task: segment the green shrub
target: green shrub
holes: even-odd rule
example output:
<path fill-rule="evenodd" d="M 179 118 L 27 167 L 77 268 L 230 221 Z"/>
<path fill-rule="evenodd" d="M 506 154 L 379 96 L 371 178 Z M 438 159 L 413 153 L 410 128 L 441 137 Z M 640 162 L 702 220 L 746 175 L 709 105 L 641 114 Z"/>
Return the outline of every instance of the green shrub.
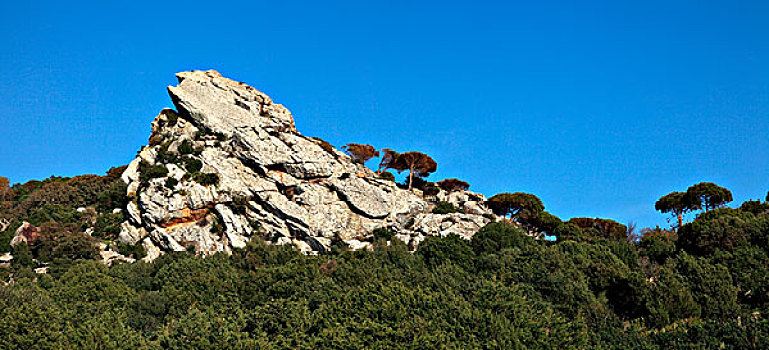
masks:
<path fill-rule="evenodd" d="M 661 265 L 665 263 L 666 260 L 674 255 L 676 250 L 675 243 L 669 238 L 662 235 L 653 235 L 649 236 L 646 236 L 641 239 L 639 246 L 641 249 L 641 256 L 646 256 L 651 260 Z"/>
<path fill-rule="evenodd" d="M 468 241 L 455 234 L 449 234 L 447 237 L 441 237 L 429 236 L 422 242 L 418 246 L 417 254 L 422 257 L 427 265 L 431 267 L 436 267 L 447 262 L 450 262 L 464 268 L 470 268 L 473 264 L 473 251 Z"/>
<path fill-rule="evenodd" d="M 146 161 L 142 161 L 139 168 L 140 172 L 140 182 L 146 185 L 151 179 L 158 178 L 166 177 L 168 174 L 168 170 L 165 165 L 161 164 L 151 165 Z"/>
<path fill-rule="evenodd" d="M 15 246 L 12 253 L 14 258 L 12 261 L 12 265 L 15 269 L 22 267 L 33 267 L 34 265 L 33 257 L 31 253 L 27 244 L 20 243 Z"/>
<path fill-rule="evenodd" d="M 194 149 L 190 141 L 189 140 L 185 140 L 178 146 L 178 150 L 179 154 L 184 155 L 188 155 L 193 154 L 195 150 Z"/>
<path fill-rule="evenodd" d="M 189 157 L 185 157 L 187 158 L 184 158 L 184 165 L 187 172 L 192 174 L 197 173 L 202 169 L 203 165 L 203 164 L 200 160 L 193 158 Z"/>
<path fill-rule="evenodd" d="M 40 225 L 47 222 L 70 223 L 79 223 L 84 216 L 76 210 L 78 209 L 72 207 L 60 205 L 45 204 L 39 207 L 31 209 L 26 220 L 35 225 Z"/>
<path fill-rule="evenodd" d="M 117 245 L 118 252 L 123 255 L 128 257 L 132 257 L 137 260 L 146 257 L 146 251 L 142 243 L 138 242 L 132 245 L 120 242 Z"/>
<path fill-rule="evenodd" d="M 382 239 L 390 241 L 394 236 L 396 234 L 390 229 L 386 227 L 381 227 L 373 230 L 373 235 L 375 240 L 379 240 Z"/>
<path fill-rule="evenodd" d="M 560 242 L 572 240 L 579 241 L 588 239 L 587 235 L 583 231 L 580 227 L 572 223 L 564 222 L 557 226 L 554 231 L 554 235 L 556 236 L 558 242 Z"/>
<path fill-rule="evenodd" d="M 141 293 L 134 299 L 129 308 L 127 313 L 128 325 L 137 330 L 145 334 L 153 332 L 163 324 L 168 311 L 169 302 L 167 297 L 156 291 L 146 291 Z"/>
<path fill-rule="evenodd" d="M 82 259 L 100 259 L 96 241 L 92 238 L 82 233 L 69 233 L 58 237 L 45 246 L 43 251 L 38 251 L 40 258 L 44 261 L 53 261 L 57 259 L 65 259 L 71 261 Z"/>
<path fill-rule="evenodd" d="M 219 182 L 219 175 L 215 173 L 201 173 L 197 176 L 196 177 L 196 181 L 202 185 L 207 186 L 213 185 L 217 185 Z"/>
<path fill-rule="evenodd" d="M 157 150 L 156 161 L 163 164 L 172 164 L 178 162 L 178 155 L 174 152 L 169 151 L 170 141 L 161 145 Z"/>
<path fill-rule="evenodd" d="M 125 208 L 129 201 L 127 194 L 127 184 L 119 179 L 111 184 L 106 191 L 99 193 L 97 197 L 97 208 L 99 212 L 109 212 L 113 209 L 118 208 Z"/>
<path fill-rule="evenodd" d="M 702 214 L 693 222 L 685 224 L 678 232 L 678 246 L 691 254 L 704 255 L 710 254 L 718 250 L 730 250 L 740 245 L 748 242 L 751 238 L 759 235 L 761 230 L 761 223 L 752 213 L 725 208 L 710 211 Z"/>
<path fill-rule="evenodd" d="M 734 316 L 738 310 L 737 298 L 738 290 L 733 284 L 732 275 L 724 265 L 710 263 L 707 259 L 695 257 L 682 252 L 675 260 L 675 264 L 678 274 L 682 276 L 687 285 L 690 289 L 697 304 L 701 306 L 702 316 L 707 318 L 724 319 Z"/>
<path fill-rule="evenodd" d="M 125 220 L 124 216 L 122 212 L 117 213 L 103 214 L 98 217 L 96 222 L 94 225 L 94 229 L 93 236 L 111 240 L 116 239 L 119 234 L 121 230 L 120 224 Z"/>
<path fill-rule="evenodd" d="M 13 238 L 14 234 L 13 230 L 10 228 L 4 232 L 0 232 L 0 255 L 6 252 L 10 252 L 11 250 L 10 242 Z"/>
<path fill-rule="evenodd" d="M 248 210 L 248 206 L 249 198 L 244 196 L 235 196 L 230 204 L 230 206 L 231 210 L 236 214 L 244 215 L 246 214 Z"/>
<path fill-rule="evenodd" d="M 168 177 L 165 183 L 165 187 L 166 187 L 169 189 L 173 190 L 175 187 L 179 182 L 176 178 L 170 177 Z"/>
<path fill-rule="evenodd" d="M 179 116 L 176 112 L 170 109 L 164 109 L 162 112 L 166 117 L 168 121 L 168 126 L 174 126 L 178 122 Z"/>
<path fill-rule="evenodd" d="M 523 230 L 515 226 L 502 222 L 494 222 L 486 225 L 476 233 L 470 243 L 475 254 L 479 255 L 483 254 L 496 253 L 504 249 L 515 247 L 519 247 L 525 244 L 533 244 L 533 238 L 527 236 Z"/>
<path fill-rule="evenodd" d="M 461 211 L 453 204 L 448 202 L 442 201 L 436 203 L 435 209 L 434 207 L 431 213 L 436 214 L 447 214 L 458 213 Z"/>

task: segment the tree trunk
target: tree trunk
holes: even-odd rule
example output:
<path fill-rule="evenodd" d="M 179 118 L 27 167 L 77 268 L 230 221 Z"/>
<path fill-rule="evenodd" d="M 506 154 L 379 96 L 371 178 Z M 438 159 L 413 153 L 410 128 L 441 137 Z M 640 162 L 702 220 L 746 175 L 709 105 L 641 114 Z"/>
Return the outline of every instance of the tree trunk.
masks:
<path fill-rule="evenodd" d="M 409 171 L 409 184 L 408 189 L 411 190 L 412 190 L 413 174 L 414 172 L 413 168 L 410 168 Z"/>
<path fill-rule="evenodd" d="M 682 213 L 677 213 L 678 222 L 678 226 L 679 228 L 682 227 L 683 223 L 683 218 Z"/>

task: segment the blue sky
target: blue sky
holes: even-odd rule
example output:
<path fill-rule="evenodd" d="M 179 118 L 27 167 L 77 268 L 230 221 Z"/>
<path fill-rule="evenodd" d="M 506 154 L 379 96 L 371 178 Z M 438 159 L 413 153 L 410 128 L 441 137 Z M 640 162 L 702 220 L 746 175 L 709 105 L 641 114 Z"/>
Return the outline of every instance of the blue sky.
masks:
<path fill-rule="evenodd" d="M 18 182 L 58 175 L 96 174 L 129 162 L 148 137 L 150 122 L 162 108 L 172 106 L 164 87 L 175 83 L 174 72 L 195 69 L 217 69 L 224 75 L 253 85 L 290 109 L 302 134 L 320 137 L 337 146 L 354 141 L 403 151 L 418 150 L 434 156 L 439 165 L 433 181 L 455 176 L 471 183 L 471 189 L 489 195 L 505 191 L 531 192 L 542 198 L 548 210 L 565 219 L 577 216 L 604 217 L 646 226 L 667 225 L 666 218 L 652 209 L 657 197 L 701 181 L 712 181 L 733 190 L 736 205 L 750 198 L 764 198 L 769 188 L 769 1 L 667 1 L 498 1 L 400 1 L 164 2 L 124 1 L 77 2 L 5 1 L 0 7 L 0 174 Z"/>

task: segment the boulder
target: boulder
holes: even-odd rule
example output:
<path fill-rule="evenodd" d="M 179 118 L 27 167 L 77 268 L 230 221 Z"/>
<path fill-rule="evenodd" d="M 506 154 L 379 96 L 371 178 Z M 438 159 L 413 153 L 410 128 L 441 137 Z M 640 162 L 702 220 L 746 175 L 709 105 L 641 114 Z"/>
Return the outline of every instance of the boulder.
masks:
<path fill-rule="evenodd" d="M 37 238 L 39 233 L 39 229 L 30 223 L 25 221 L 15 232 L 15 234 L 10 243 L 11 246 L 14 247 L 20 243 L 30 244 Z"/>
<path fill-rule="evenodd" d="M 5 253 L 1 255 L 0 256 L 0 267 L 10 267 L 13 259 L 13 256 L 10 254 L 12 253 Z"/>

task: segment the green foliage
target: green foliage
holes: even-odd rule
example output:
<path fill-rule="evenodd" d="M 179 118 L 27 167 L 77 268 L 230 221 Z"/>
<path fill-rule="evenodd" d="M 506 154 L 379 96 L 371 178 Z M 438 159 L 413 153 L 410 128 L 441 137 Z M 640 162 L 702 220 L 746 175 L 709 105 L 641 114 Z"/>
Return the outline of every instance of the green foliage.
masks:
<path fill-rule="evenodd" d="M 168 174 L 168 170 L 165 165 L 161 164 L 152 165 L 145 161 L 140 162 L 140 182 L 145 185 L 152 179 L 166 177 Z"/>
<path fill-rule="evenodd" d="M 335 255 L 303 256 L 289 246 L 269 245 L 254 239 L 244 249 L 203 258 L 183 253 L 164 254 L 153 263 L 118 264 L 110 268 L 96 262 L 76 262 L 64 272 L 34 283 L 23 276 L 18 284 L 0 287 L 0 322 L 0 348 L 105 348 L 109 349 L 216 348 L 434 348 L 436 343 L 451 348 L 581 349 L 586 348 L 661 349 L 703 348 L 703 344 L 727 344 L 727 348 L 754 348 L 765 345 L 769 327 L 763 316 L 744 317 L 739 321 L 738 291 L 730 282 L 753 283 L 748 266 L 766 266 L 763 249 L 741 253 L 752 257 L 740 263 L 731 253 L 721 254 L 716 262 L 685 255 L 669 258 L 649 283 L 613 252 L 623 250 L 602 242 L 569 242 L 553 245 L 524 236 L 523 231 L 506 223 L 485 226 L 472 242 L 499 230 L 515 236 L 517 241 L 474 254 L 467 242 L 458 236 L 428 238 L 414 255 L 397 239 L 390 246 L 377 245 L 373 252 L 340 252 Z M 728 275 L 732 267 L 747 270 L 740 277 Z M 745 286 L 758 291 L 762 283 Z"/>
<path fill-rule="evenodd" d="M 125 256 L 132 257 L 135 259 L 143 259 L 146 255 L 146 251 L 144 247 L 140 242 L 134 245 L 118 242 L 117 247 L 119 253 Z"/>
<path fill-rule="evenodd" d="M 769 202 L 765 202 L 763 203 L 757 200 L 755 201 L 746 201 L 740 206 L 740 210 L 745 212 L 749 212 L 755 215 L 769 214 Z"/>
<path fill-rule="evenodd" d="M 516 220 L 525 230 L 531 234 L 535 234 L 542 235 L 540 234 L 555 235 L 557 229 L 562 223 L 561 219 L 554 215 L 546 211 L 538 211 L 524 210 L 519 212 Z"/>
<path fill-rule="evenodd" d="M 189 155 L 194 153 L 194 148 L 192 144 L 189 140 L 184 140 L 178 147 L 178 153 L 181 155 Z"/>
<path fill-rule="evenodd" d="M 14 234 L 13 230 L 9 228 L 9 229 L 4 232 L 0 232 L 0 254 L 11 251 L 10 241 L 11 241 L 14 235 Z"/>
<path fill-rule="evenodd" d="M 69 233 L 60 236 L 39 248 L 38 253 L 40 259 L 44 261 L 54 261 L 58 259 L 72 260 L 85 259 L 100 259 L 95 240 L 88 236 L 78 233 Z"/>
<path fill-rule="evenodd" d="M 556 227 L 553 233 L 557 238 L 558 242 L 565 241 L 574 240 L 578 241 L 587 239 L 580 227 L 573 223 L 568 222 L 564 222 L 557 226 Z"/>
<path fill-rule="evenodd" d="M 750 245 L 742 245 L 730 252 L 720 252 L 714 255 L 712 259 L 713 263 L 720 264 L 727 267 L 733 277 L 735 286 L 739 288 L 738 297 L 740 302 L 749 308 L 756 310 L 769 310 L 769 258 L 764 250 L 759 247 Z"/>
<path fill-rule="evenodd" d="M 503 216 L 515 216 L 520 212 L 526 210 L 533 212 L 538 212 L 544 210 L 544 206 L 541 200 L 534 195 L 520 192 L 514 193 L 503 193 L 497 194 L 489 198 L 487 202 L 488 206 L 498 215 Z"/>
<path fill-rule="evenodd" d="M 523 284 L 531 287 L 539 295 L 568 317 L 574 317 L 580 314 L 589 312 L 598 307 L 596 299 L 590 290 L 587 283 L 586 278 L 562 252 L 548 248 L 533 241 L 522 240 L 522 245 L 495 253 L 486 254 L 479 257 L 476 263 L 476 268 L 483 274 L 506 285 Z"/>
<path fill-rule="evenodd" d="M 692 203 L 696 203 L 707 210 L 711 209 L 715 209 L 733 200 L 732 193 L 727 189 L 710 182 L 703 182 L 690 186 L 686 192 L 686 196 L 690 198 L 687 202 Z"/>
<path fill-rule="evenodd" d="M 651 285 L 651 296 L 648 303 L 649 311 L 649 321 L 651 326 L 658 327 L 663 327 L 677 321 L 685 319 L 701 317 L 701 308 L 695 299 L 684 278 L 678 275 L 674 269 L 674 264 L 667 264 L 661 269 Z"/>
<path fill-rule="evenodd" d="M 179 182 L 176 178 L 170 177 L 169 176 L 166 180 L 165 185 L 166 188 L 173 190 L 175 187 Z"/>
<path fill-rule="evenodd" d="M 219 175 L 215 173 L 199 173 L 195 178 L 196 181 L 205 186 L 216 185 L 219 183 L 220 179 L 219 180 Z"/>
<path fill-rule="evenodd" d="M 432 213 L 435 214 L 448 214 L 462 212 L 453 204 L 448 202 L 442 201 L 436 203 L 436 206 L 432 209 Z"/>
<path fill-rule="evenodd" d="M 639 246 L 641 249 L 641 255 L 647 257 L 652 261 L 660 265 L 664 264 L 666 260 L 674 255 L 676 250 L 675 243 L 669 238 L 662 235 L 652 235 L 648 236 L 644 236 L 641 240 Z"/>
<path fill-rule="evenodd" d="M 67 348 L 62 344 L 65 338 L 64 327 L 66 318 L 60 306 L 51 298 L 50 293 L 32 284 L 18 285 L 0 287 L 0 321 L 3 325 L 0 329 L 0 349 L 56 349 Z"/>
<path fill-rule="evenodd" d="M 431 236 L 426 238 L 419 246 L 417 252 L 424 260 L 427 265 L 431 267 L 435 267 L 447 262 L 450 262 L 464 268 L 469 268 L 473 263 L 473 252 L 468 241 L 455 234 L 451 234 L 445 237 L 437 237 Z"/>
<path fill-rule="evenodd" d="M 32 255 L 27 245 L 27 244 L 20 243 L 14 247 L 12 252 L 14 259 L 12 260 L 12 264 L 14 268 L 30 267 L 34 267 L 34 263 Z"/>
<path fill-rule="evenodd" d="M 203 163 L 199 160 L 195 158 L 189 157 L 185 157 L 183 160 L 185 169 L 186 169 L 188 173 L 199 173 L 203 166 Z"/>
<path fill-rule="evenodd" d="M 737 293 L 738 289 L 732 284 L 732 276 L 728 269 L 722 264 L 712 264 L 705 259 L 696 257 L 686 254 L 682 254 L 677 257 L 675 263 L 678 274 L 682 277 L 691 291 L 694 298 L 697 303 L 701 307 L 702 317 L 718 319 L 726 319 L 735 315 L 739 308 L 737 302 Z"/>
<path fill-rule="evenodd" d="M 678 227 L 683 226 L 683 215 L 688 212 L 695 210 L 700 209 L 700 202 L 695 197 L 684 192 L 673 192 L 660 198 L 655 204 L 655 209 L 663 213 L 671 213 L 678 219 Z"/>
<path fill-rule="evenodd" d="M 179 159 L 179 155 L 177 152 L 173 152 L 169 150 L 171 143 L 170 141 L 165 143 L 161 144 L 161 146 L 157 148 L 156 161 L 160 164 L 170 164 L 177 163 Z"/>
<path fill-rule="evenodd" d="M 556 249 L 560 251 L 573 262 L 575 266 L 587 279 L 588 285 L 594 294 L 606 298 L 608 304 L 618 316 L 625 318 L 637 318 L 645 315 L 646 311 L 642 301 L 643 296 L 643 279 L 640 274 L 633 273 L 627 265 L 612 252 L 610 248 L 604 245 L 579 242 L 565 242 L 556 246 Z"/>
<path fill-rule="evenodd" d="M 0 349 L 191 349 L 195 348 L 402 349 L 693 349 L 769 349 L 769 217 L 756 200 L 739 208 L 710 210 L 677 232 L 658 229 L 643 230 L 641 240 L 630 240 L 627 227 L 611 220 L 586 218 L 562 222 L 538 205 L 538 199 L 516 206 L 511 220 L 485 225 L 469 242 L 460 236 L 428 237 L 414 253 L 387 228 L 375 229 L 372 251 L 338 249 L 315 256 L 305 256 L 289 245 L 268 244 L 254 236 L 245 248 L 201 258 L 185 252 L 170 252 L 149 263 L 115 264 L 109 268 L 98 262 L 97 239 L 114 239 L 124 214 L 111 211 L 125 205 L 125 186 L 116 167 L 103 176 L 57 177 L 12 186 L 0 208 L 0 218 L 15 218 L 0 240 L 1 249 L 24 219 L 40 226 L 39 236 L 28 245 L 16 245 L 12 268 L 0 268 L 0 290 Z M 143 246 L 109 242 L 125 255 L 143 258 Z M 232 208 L 239 213 L 247 213 L 246 198 L 234 198 Z M 539 233 L 555 234 L 557 243 L 527 236 Z M 32 268 L 47 265 L 47 275 L 37 275 Z M 187 179 L 201 177 L 202 163 Z M 94 227 L 94 238 L 82 233 L 87 227 Z M 221 217 L 214 224 L 222 231 Z"/>
<path fill-rule="evenodd" d="M 760 223 L 753 214 L 732 209 L 725 208 L 703 213 L 694 221 L 683 226 L 678 233 L 678 246 L 690 253 L 701 255 L 710 254 L 718 250 L 729 250 L 746 243 L 751 237 L 758 236 L 761 230 Z"/>
<path fill-rule="evenodd" d="M 82 215 L 74 208 L 61 205 L 45 204 L 39 207 L 31 209 L 26 220 L 35 225 L 40 225 L 44 223 L 53 221 L 61 223 L 73 223 L 78 222 L 82 219 Z"/>
<path fill-rule="evenodd" d="M 381 227 L 373 230 L 373 235 L 376 241 L 381 239 L 389 241 L 390 240 L 394 237 L 395 233 L 393 231 L 386 227 Z"/>
<path fill-rule="evenodd" d="M 97 209 L 101 212 L 108 212 L 116 208 L 125 208 L 129 201 L 127 194 L 127 185 L 123 181 L 118 179 L 103 192 L 97 195 Z"/>
<path fill-rule="evenodd" d="M 503 222 L 488 223 L 476 233 L 470 243 L 476 255 L 496 253 L 508 248 L 520 247 L 526 244 L 532 244 L 533 239 L 525 235 L 525 232 L 519 228 Z"/>
<path fill-rule="evenodd" d="M 121 211 L 117 213 L 103 214 L 99 216 L 93 227 L 94 229 L 93 236 L 111 240 L 116 239 L 121 230 L 120 224 L 126 219 Z"/>

